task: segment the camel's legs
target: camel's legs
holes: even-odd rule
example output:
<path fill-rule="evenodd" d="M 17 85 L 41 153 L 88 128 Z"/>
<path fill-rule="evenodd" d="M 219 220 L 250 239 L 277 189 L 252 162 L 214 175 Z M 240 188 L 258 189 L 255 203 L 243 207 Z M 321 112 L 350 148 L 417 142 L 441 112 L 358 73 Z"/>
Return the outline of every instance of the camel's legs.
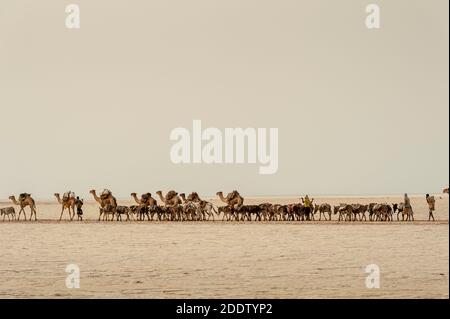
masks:
<path fill-rule="evenodd" d="M 63 206 L 62 208 L 60 216 L 60 220 L 59 218 L 60 222 L 62 220 L 62 216 L 65 208 Z M 70 216 L 70 213 L 69 214 Z"/>
<path fill-rule="evenodd" d="M 25 211 L 23 207 L 22 206 L 19 212 L 18 219 L 19 221 L 20 219 L 20 218 L 22 211 L 26 222 L 26 215 Z"/>

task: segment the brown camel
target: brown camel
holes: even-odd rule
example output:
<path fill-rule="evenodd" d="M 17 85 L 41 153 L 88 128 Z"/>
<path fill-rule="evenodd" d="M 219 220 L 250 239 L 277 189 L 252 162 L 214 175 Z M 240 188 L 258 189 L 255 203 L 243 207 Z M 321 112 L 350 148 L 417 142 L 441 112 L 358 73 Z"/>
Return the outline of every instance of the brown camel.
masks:
<path fill-rule="evenodd" d="M 319 212 L 319 221 L 321 220 L 321 216 L 323 215 L 325 220 L 327 220 L 325 213 L 327 213 L 329 217 L 329 220 L 331 220 L 332 209 L 330 204 L 326 203 L 321 203 L 323 204 L 315 204 L 314 207 L 314 214 L 318 212 Z"/>
<path fill-rule="evenodd" d="M 93 196 L 95 200 L 99 203 L 100 207 L 101 208 L 107 208 L 106 210 L 104 209 L 100 209 L 99 220 L 100 220 L 102 214 L 114 209 L 114 211 L 117 206 L 117 201 L 110 191 L 105 190 L 101 195 L 102 196 L 98 197 L 95 190 L 91 190 L 90 192 Z"/>
<path fill-rule="evenodd" d="M 15 215 L 16 215 L 14 207 L 6 207 L 4 208 L 0 208 L 0 216 L 3 216 L 3 221 L 5 221 L 5 217 L 7 216 L 9 221 L 12 219 L 13 220 L 15 220 Z"/>
<path fill-rule="evenodd" d="M 147 207 L 157 206 L 157 200 L 152 197 L 151 193 L 148 193 L 142 194 L 140 199 L 137 198 L 137 194 L 135 193 L 131 193 L 131 195 L 135 201 L 138 205 L 144 205 Z"/>
<path fill-rule="evenodd" d="M 156 200 L 152 197 L 151 193 L 148 193 L 142 194 L 140 199 L 137 198 L 137 194 L 135 193 L 131 193 L 131 195 L 135 201 L 138 205 L 134 211 L 138 214 L 138 219 L 140 220 L 144 219 L 144 214 L 147 215 L 148 220 L 150 218 L 148 214 L 149 213 L 151 214 L 151 218 L 153 221 L 153 217 L 156 212 L 157 214 L 157 200 Z"/>
<path fill-rule="evenodd" d="M 185 195 L 185 193 L 181 193 L 180 195 L 179 193 L 180 198 L 181 198 L 183 203 L 185 204 L 190 202 L 191 201 L 187 199 Z"/>
<path fill-rule="evenodd" d="M 176 191 L 170 190 L 164 197 L 161 191 L 157 191 L 156 193 L 164 204 L 166 208 L 166 217 L 171 220 L 176 220 L 181 221 L 183 218 L 183 212 L 182 201 L 180 197 Z"/>
<path fill-rule="evenodd" d="M 19 201 L 17 201 L 14 195 L 10 196 L 9 199 L 16 205 L 20 206 L 20 209 L 19 214 L 17 219 L 19 221 L 21 212 L 23 212 L 26 221 L 26 214 L 24 208 L 28 206 L 30 206 L 31 213 L 30 218 L 30 222 L 34 213 L 35 220 L 37 220 L 36 213 L 36 207 L 34 199 L 30 196 L 32 195 L 27 193 L 23 193 L 19 195 Z"/>
<path fill-rule="evenodd" d="M 449 188 L 448 187 L 443 189 L 443 193 L 445 193 L 449 194 Z"/>
<path fill-rule="evenodd" d="M 59 193 L 55 193 L 54 195 L 57 199 L 58 203 L 62 205 L 62 208 L 59 221 L 60 219 L 61 221 L 63 213 L 66 208 L 68 209 L 70 221 L 71 219 L 72 221 L 75 216 L 75 208 L 76 200 L 75 196 L 71 195 L 71 192 L 67 192 L 69 193 L 64 194 L 63 199 L 60 198 L 60 194 Z M 71 208 L 72 209 L 72 213 L 74 214 L 71 214 Z"/>
<path fill-rule="evenodd" d="M 202 201 L 197 192 L 194 192 L 190 193 L 187 199 L 190 201 L 196 202 L 200 202 Z"/>
<path fill-rule="evenodd" d="M 180 197 L 176 191 L 170 190 L 164 197 L 161 191 L 157 191 L 156 193 L 160 198 L 163 203 L 167 206 L 173 206 L 177 205 L 182 204 L 182 201 Z"/>
<path fill-rule="evenodd" d="M 215 194 L 221 199 L 221 201 L 225 203 L 232 208 L 236 205 L 237 209 L 238 208 L 242 206 L 244 202 L 244 198 L 237 192 L 239 191 L 234 190 L 234 191 L 228 194 L 226 198 L 223 197 L 223 192 L 220 191 Z"/>

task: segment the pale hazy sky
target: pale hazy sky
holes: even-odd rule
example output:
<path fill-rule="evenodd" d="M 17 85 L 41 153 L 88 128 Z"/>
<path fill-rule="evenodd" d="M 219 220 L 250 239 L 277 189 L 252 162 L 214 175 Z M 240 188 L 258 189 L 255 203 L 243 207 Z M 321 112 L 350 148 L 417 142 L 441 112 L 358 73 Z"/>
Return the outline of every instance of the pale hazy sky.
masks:
<path fill-rule="evenodd" d="M 206 197 L 220 190 L 239 189 L 243 195 L 338 194 L 368 194 L 440 192 L 448 183 L 449 170 L 448 27 L 448 0 L 341 1 L 295 0 L 162 0 L 154 1 L 70 0 L 1 0 L 0 5 L 0 130 L 0 199 L 26 190 L 38 198 L 50 198 L 54 192 L 74 191 L 87 198 L 89 189 L 109 188 L 119 197 L 129 197 L 129 193 L 173 189 L 183 192 L 195 190 Z M 191 128 L 193 119 L 200 119 L 203 125 L 222 129 L 226 127 L 277 127 L 279 131 L 279 169 L 276 175 L 259 175 L 256 165 L 175 165 L 170 162 L 170 131 L 176 127 Z M 376 2 L 381 8 L 381 29 L 369 31 L 365 26 L 365 5 Z M 81 29 L 66 30 L 64 8 L 69 3 L 79 3 L 81 11 Z"/>

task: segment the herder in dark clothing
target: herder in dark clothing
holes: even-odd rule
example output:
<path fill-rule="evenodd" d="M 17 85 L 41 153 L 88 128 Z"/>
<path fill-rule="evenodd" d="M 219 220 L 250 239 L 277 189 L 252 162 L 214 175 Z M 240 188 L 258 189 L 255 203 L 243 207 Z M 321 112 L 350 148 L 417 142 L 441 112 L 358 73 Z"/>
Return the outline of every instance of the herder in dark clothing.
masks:
<path fill-rule="evenodd" d="M 82 205 L 83 207 L 83 200 L 79 200 L 81 199 L 77 196 L 75 204 L 77 209 L 77 216 L 78 220 L 83 220 L 82 216 L 83 214 Z"/>

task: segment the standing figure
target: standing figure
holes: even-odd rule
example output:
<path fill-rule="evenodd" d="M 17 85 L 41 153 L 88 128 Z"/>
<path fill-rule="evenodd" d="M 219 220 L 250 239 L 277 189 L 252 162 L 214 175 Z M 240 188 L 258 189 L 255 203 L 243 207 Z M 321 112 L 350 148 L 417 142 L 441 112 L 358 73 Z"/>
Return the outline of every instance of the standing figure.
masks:
<path fill-rule="evenodd" d="M 77 195 L 75 205 L 77 209 L 77 220 L 81 221 L 84 219 L 82 218 L 83 212 L 82 208 L 83 204 L 84 204 L 82 199 L 80 199 Z"/>
<path fill-rule="evenodd" d="M 409 197 L 408 196 L 406 192 L 404 195 L 404 207 L 402 217 L 402 219 L 403 221 L 406 214 L 406 220 L 410 220 L 414 221 L 413 212 Z"/>
<path fill-rule="evenodd" d="M 314 220 L 313 203 L 314 199 L 310 199 L 308 195 L 306 195 L 304 199 L 303 197 L 301 198 L 305 211 L 305 213 L 307 220 Z"/>
<path fill-rule="evenodd" d="M 433 219 L 434 222 L 435 220 L 433 215 L 433 211 L 435 210 L 435 200 L 434 196 L 430 196 L 429 194 L 426 194 L 426 200 L 428 204 L 429 210 L 429 216 L 428 220 Z"/>

